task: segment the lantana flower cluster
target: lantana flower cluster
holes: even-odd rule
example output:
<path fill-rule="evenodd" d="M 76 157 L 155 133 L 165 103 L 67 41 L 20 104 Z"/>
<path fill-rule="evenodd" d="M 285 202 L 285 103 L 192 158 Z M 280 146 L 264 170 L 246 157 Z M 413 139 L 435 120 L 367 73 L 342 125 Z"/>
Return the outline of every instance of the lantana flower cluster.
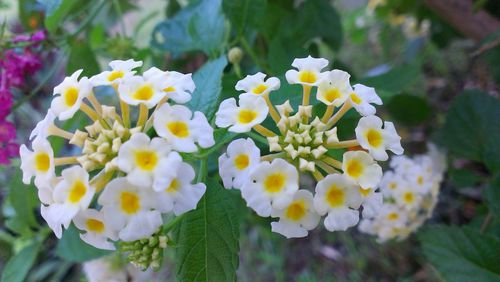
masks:
<path fill-rule="evenodd" d="M 378 162 L 388 160 L 388 150 L 396 154 L 403 154 L 403 149 L 393 123 L 383 121 L 376 115 L 376 109 L 372 104 L 381 105 L 382 101 L 373 88 L 358 84 L 351 86 L 349 73 L 339 70 L 323 71 L 330 64 L 326 59 L 310 57 L 295 59 L 291 65 L 295 68 L 286 72 L 287 83 L 302 85 L 302 103 L 295 112 L 289 100 L 275 107 L 269 96 L 280 87 L 280 80 L 275 77 L 267 77 L 262 73 L 247 76 L 236 84 L 236 90 L 244 92 L 237 99 L 231 98 L 222 102 L 216 114 L 216 125 L 237 133 L 244 133 L 253 130 L 263 136 L 269 153 L 265 155 L 250 138 L 235 140 L 228 145 L 227 152 L 219 157 L 219 172 L 225 187 L 239 189 L 248 206 L 260 216 L 280 218 L 271 224 L 272 230 L 289 238 L 307 236 L 308 232 L 316 227 L 323 215 L 325 228 L 330 231 L 344 230 L 359 223 L 361 206 L 364 219 L 376 217 L 382 204 L 382 194 L 377 189 L 382 176 L 382 169 Z M 362 115 L 353 134 L 353 140 L 338 140 L 337 127 L 343 116 L 351 109 Z M 318 182 L 314 190 L 301 186 L 299 178 L 307 174 L 311 175 Z M 318 102 L 326 105 L 326 111 L 316 116 L 310 97 L 314 93 Z M 276 128 L 266 128 L 263 123 L 269 115 Z"/>
<path fill-rule="evenodd" d="M 62 236 L 63 228 L 68 228 L 72 221 L 79 230 L 82 240 L 98 248 L 114 250 L 116 241 L 131 242 L 122 246 L 138 259 L 135 263 L 146 269 L 149 264 L 159 266 L 158 260 L 161 256 L 161 248 L 166 247 L 166 238 L 159 232 L 163 223 L 162 215 L 171 214 L 178 216 L 194 208 L 207 189 L 203 183 L 194 184 L 195 172 L 191 164 L 184 162 L 181 154 L 193 153 L 200 148 L 208 148 L 214 144 L 213 131 L 206 118 L 201 112 L 193 112 L 182 104 L 188 102 L 195 87 L 191 75 L 172 71 L 162 71 L 154 67 L 139 75 L 135 70 L 143 65 L 140 61 L 111 61 L 110 69 L 90 78 L 81 77 L 82 70 L 78 70 L 54 88 L 54 98 L 45 118 L 37 124 L 30 137 L 31 146 L 22 145 L 20 151 L 22 161 L 23 181 L 28 185 L 33 177 L 41 203 L 41 214 L 58 238 Z M 74 147 L 72 156 L 56 157 L 48 136 L 64 139 Z M 58 126 L 58 122 L 73 118 L 78 113 L 86 114 L 88 123 L 72 132 L 67 131 Z M 108 87 L 116 93 L 116 105 L 103 105 L 93 92 L 97 87 Z"/>
<path fill-rule="evenodd" d="M 384 204 L 375 218 L 363 219 L 358 227 L 362 232 L 377 236 L 378 242 L 384 242 L 391 239 L 400 240 L 404 239 L 417 230 L 426 220 L 432 216 L 433 209 L 437 203 L 441 183 L 446 167 L 444 155 L 434 145 L 430 145 L 428 154 L 416 156 L 412 158 L 404 156 L 397 156 L 392 158 L 390 164 L 392 170 L 386 171 L 383 176 L 380 187 L 384 198 Z"/>
<path fill-rule="evenodd" d="M 18 155 L 19 145 L 15 142 L 16 136 L 16 129 L 13 123 L 6 119 L 10 115 L 13 104 L 13 99 L 12 88 L 22 87 L 25 83 L 27 77 L 37 72 L 42 66 L 40 56 L 35 48 L 37 43 L 44 40 L 46 36 L 44 31 L 36 31 L 32 36 L 24 35 L 18 35 L 11 39 L 8 43 L 13 45 L 20 44 L 28 44 L 28 46 L 11 48 L 0 51 L 0 163 L 5 165 L 10 163 L 10 159 Z"/>

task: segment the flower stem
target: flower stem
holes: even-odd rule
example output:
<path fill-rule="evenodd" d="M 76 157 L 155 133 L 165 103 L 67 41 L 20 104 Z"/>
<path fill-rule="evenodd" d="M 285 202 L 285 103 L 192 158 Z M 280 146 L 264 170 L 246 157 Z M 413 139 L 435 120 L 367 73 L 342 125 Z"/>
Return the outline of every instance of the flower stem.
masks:
<path fill-rule="evenodd" d="M 146 105 L 142 103 L 141 103 L 139 107 L 139 115 L 137 123 L 136 127 L 137 126 L 143 127 L 145 124 L 147 120 L 148 116 L 148 109 Z"/>
<path fill-rule="evenodd" d="M 272 131 L 265 127 L 259 124 L 256 125 L 252 128 L 260 134 L 266 137 L 273 137 L 277 135 Z"/>
<path fill-rule="evenodd" d="M 273 122 L 278 123 L 279 122 L 281 118 L 279 114 L 270 100 L 269 95 L 269 93 L 264 95 L 263 96 L 269 109 L 269 114 L 270 112 L 271 118 L 275 121 Z"/>
<path fill-rule="evenodd" d="M 256 65 L 266 72 L 267 74 L 271 74 L 272 73 L 270 69 L 268 69 L 265 65 L 261 64 L 261 63 L 257 56 L 249 44 L 245 37 L 241 36 L 239 40 L 243 48 L 249 55 Z"/>
<path fill-rule="evenodd" d="M 342 169 L 342 162 L 339 161 L 333 158 L 328 156 L 324 156 L 321 160 L 328 164 L 336 168 L 341 169 Z"/>
<path fill-rule="evenodd" d="M 321 120 L 324 123 L 328 123 L 328 122 L 332 115 L 334 110 L 334 105 L 328 105 L 326 110 Z"/>
<path fill-rule="evenodd" d="M 334 143 L 326 144 L 324 144 L 325 147 L 329 149 L 333 149 L 348 148 L 359 146 L 359 144 L 358 140 L 354 139 L 352 140 L 342 141 Z"/>
<path fill-rule="evenodd" d="M 258 134 L 257 134 L 253 132 L 245 132 L 247 133 L 244 133 L 253 139 L 265 145 L 268 145 L 268 143 L 267 139 Z"/>
<path fill-rule="evenodd" d="M 72 139 L 74 134 L 70 132 L 64 130 L 54 125 L 51 125 L 48 129 L 48 133 L 53 136 L 57 136 L 65 139 L 70 140 Z"/>
<path fill-rule="evenodd" d="M 349 101 L 348 103 L 347 100 L 343 105 L 333 116 L 328 122 L 327 124 L 327 128 L 331 128 L 332 126 L 336 124 L 336 122 L 342 118 L 348 110 L 352 108 L 352 106 Z"/>
<path fill-rule="evenodd" d="M 69 157 L 64 157 L 54 158 L 54 165 L 57 166 L 73 164 L 79 163 L 78 162 L 77 158 L 81 156 L 71 156 Z"/>
<path fill-rule="evenodd" d="M 305 106 L 309 105 L 310 99 L 310 95 L 312 87 L 308 85 L 303 85 L 303 94 L 302 105 Z"/>

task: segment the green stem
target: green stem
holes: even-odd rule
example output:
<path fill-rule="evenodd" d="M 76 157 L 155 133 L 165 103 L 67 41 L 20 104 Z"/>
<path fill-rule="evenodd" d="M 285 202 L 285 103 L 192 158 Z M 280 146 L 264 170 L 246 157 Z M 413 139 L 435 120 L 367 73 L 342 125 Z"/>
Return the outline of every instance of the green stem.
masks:
<path fill-rule="evenodd" d="M 480 229 L 480 233 L 484 233 L 484 232 L 487 228 L 491 222 L 492 221 L 492 217 L 493 217 L 491 212 L 489 212 L 485 218 L 482 224 Z"/>
<path fill-rule="evenodd" d="M 15 237 L 11 235 L 5 231 L 4 230 L 0 230 L 0 240 L 5 242 L 11 245 L 13 245 L 15 241 Z"/>
<path fill-rule="evenodd" d="M 249 55 L 256 65 L 260 67 L 263 70 L 269 75 L 273 72 L 272 71 L 260 62 L 259 58 L 258 57 L 249 44 L 245 37 L 241 37 L 240 40 L 239 40 L 243 48 Z"/>
<path fill-rule="evenodd" d="M 70 36 L 76 36 L 82 32 L 96 15 L 103 10 L 102 8 L 109 2 L 105 0 L 104 0 L 99 3 L 82 22 L 80 26 L 72 33 L 71 32 Z"/>
<path fill-rule="evenodd" d="M 120 27 L 123 35 L 126 36 L 126 28 L 125 23 L 123 19 L 123 13 L 119 3 L 117 0 L 113 0 L 113 5 L 115 10 L 119 17 L 120 21 Z"/>
<path fill-rule="evenodd" d="M 223 146 L 229 142 L 235 139 L 238 135 L 239 134 L 230 134 L 230 135 L 219 142 L 209 149 L 200 154 L 196 155 L 194 155 L 196 158 L 201 159 L 208 157 L 211 154 L 218 150 Z"/>
<path fill-rule="evenodd" d="M 204 158 L 202 159 L 201 159 L 198 173 L 197 178 L 197 183 L 205 182 L 207 176 L 208 170 L 208 158 Z"/>

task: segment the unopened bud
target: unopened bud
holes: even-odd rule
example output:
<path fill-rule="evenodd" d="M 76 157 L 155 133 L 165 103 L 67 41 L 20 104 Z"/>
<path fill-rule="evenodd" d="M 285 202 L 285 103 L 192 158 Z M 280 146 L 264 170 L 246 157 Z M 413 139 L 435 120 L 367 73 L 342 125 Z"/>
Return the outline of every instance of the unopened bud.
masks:
<path fill-rule="evenodd" d="M 233 64 L 239 64 L 241 61 L 244 55 L 244 54 L 241 48 L 237 47 L 234 47 L 230 49 L 227 56 L 228 56 L 228 61 Z"/>

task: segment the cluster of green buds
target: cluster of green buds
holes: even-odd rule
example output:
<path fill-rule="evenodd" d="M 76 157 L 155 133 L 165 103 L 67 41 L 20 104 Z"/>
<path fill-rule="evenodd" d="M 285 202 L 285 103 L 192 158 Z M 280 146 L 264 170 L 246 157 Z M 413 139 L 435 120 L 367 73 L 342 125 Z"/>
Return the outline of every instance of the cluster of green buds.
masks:
<path fill-rule="evenodd" d="M 126 253 L 126 260 L 142 270 L 146 270 L 147 268 L 151 268 L 152 270 L 157 271 L 160 269 L 162 262 L 164 249 L 167 247 L 167 236 L 164 235 L 160 229 L 159 231 L 152 235 L 148 238 L 138 240 L 130 242 L 120 242 L 119 247 L 120 251 Z"/>

